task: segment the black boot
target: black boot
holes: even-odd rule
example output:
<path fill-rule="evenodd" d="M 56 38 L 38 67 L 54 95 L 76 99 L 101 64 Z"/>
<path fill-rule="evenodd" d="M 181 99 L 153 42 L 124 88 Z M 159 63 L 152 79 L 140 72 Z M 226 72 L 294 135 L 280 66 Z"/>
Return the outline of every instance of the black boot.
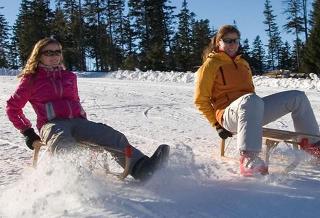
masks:
<path fill-rule="evenodd" d="M 131 175 L 136 179 L 141 181 L 145 181 L 151 178 L 155 171 L 158 169 L 167 162 L 169 154 L 170 149 L 168 145 L 162 144 L 157 149 L 154 153 L 150 158 L 146 156 L 145 156 L 138 160 L 134 166 L 133 167 Z"/>

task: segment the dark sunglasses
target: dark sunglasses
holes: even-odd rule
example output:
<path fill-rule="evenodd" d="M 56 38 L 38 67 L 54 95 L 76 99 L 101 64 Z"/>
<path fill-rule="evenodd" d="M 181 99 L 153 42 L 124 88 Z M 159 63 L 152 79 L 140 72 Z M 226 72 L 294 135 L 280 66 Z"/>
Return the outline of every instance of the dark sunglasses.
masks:
<path fill-rule="evenodd" d="M 233 44 L 231 43 L 239 44 L 240 43 L 240 39 L 238 38 L 234 39 L 226 38 L 221 40 L 223 41 L 223 42 L 227 44 Z"/>
<path fill-rule="evenodd" d="M 45 56 L 50 56 L 48 57 L 55 56 L 60 56 L 62 52 L 61 50 L 44 50 L 46 51 L 42 51 L 41 54 L 43 54 Z"/>

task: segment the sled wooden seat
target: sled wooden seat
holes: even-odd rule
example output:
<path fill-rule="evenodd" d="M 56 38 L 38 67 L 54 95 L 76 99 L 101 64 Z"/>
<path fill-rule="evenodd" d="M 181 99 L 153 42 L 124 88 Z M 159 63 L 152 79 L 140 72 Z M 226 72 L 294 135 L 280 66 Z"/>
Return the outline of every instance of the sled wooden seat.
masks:
<path fill-rule="evenodd" d="M 309 140 L 312 139 L 320 140 L 320 136 L 303 133 L 295 132 L 291 131 L 283 130 L 268 128 L 263 128 L 263 142 L 266 146 L 265 151 L 265 160 L 267 165 L 269 163 L 270 151 L 276 147 L 280 142 L 283 142 L 287 144 L 292 144 L 293 148 L 295 149 L 299 149 L 301 143 L 308 143 Z M 220 149 L 220 155 L 221 157 L 225 156 L 225 140 L 223 139 L 221 140 Z"/>

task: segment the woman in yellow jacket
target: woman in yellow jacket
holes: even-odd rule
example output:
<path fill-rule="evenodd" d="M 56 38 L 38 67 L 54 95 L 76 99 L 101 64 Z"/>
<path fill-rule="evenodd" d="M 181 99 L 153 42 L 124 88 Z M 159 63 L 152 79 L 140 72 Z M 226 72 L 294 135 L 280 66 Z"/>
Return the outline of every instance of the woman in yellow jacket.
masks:
<path fill-rule="evenodd" d="M 215 127 L 220 137 L 224 139 L 230 137 L 234 134 L 237 134 L 237 142 L 240 152 L 240 174 L 244 176 L 251 176 L 255 174 L 268 174 L 268 169 L 264 162 L 259 156 L 262 145 L 262 126 L 275 120 L 286 114 L 291 112 L 296 131 L 317 135 L 319 135 L 319 128 L 309 101 L 304 92 L 294 90 L 282 92 L 261 98 L 256 95 L 249 64 L 238 54 L 240 39 L 240 33 L 236 27 L 230 25 L 226 25 L 221 27 L 204 52 L 203 57 L 203 63 L 196 73 L 195 92 L 194 104 L 207 119 L 212 126 Z M 320 157 L 320 143 L 313 142 L 306 149 L 308 152 Z"/>

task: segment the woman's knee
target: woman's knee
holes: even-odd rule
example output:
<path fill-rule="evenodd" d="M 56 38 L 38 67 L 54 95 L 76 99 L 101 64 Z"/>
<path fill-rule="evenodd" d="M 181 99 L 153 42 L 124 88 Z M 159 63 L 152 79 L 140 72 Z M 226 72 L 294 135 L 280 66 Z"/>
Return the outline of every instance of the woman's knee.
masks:
<path fill-rule="evenodd" d="M 297 90 L 293 90 L 291 91 L 293 96 L 295 96 L 295 98 L 302 102 L 309 101 L 308 97 L 306 96 L 305 92 Z"/>
<path fill-rule="evenodd" d="M 240 107 L 241 109 L 247 111 L 259 112 L 263 113 L 264 109 L 264 102 L 260 97 L 255 94 L 251 94 L 247 96 L 243 99 L 242 105 L 241 103 Z"/>

